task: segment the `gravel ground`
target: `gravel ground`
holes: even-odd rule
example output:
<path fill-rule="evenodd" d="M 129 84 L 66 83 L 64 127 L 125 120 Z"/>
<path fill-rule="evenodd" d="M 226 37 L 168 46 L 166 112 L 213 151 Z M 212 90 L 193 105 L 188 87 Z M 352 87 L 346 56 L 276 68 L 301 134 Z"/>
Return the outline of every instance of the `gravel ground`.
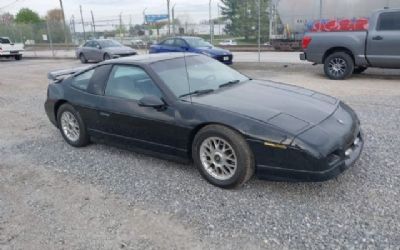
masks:
<path fill-rule="evenodd" d="M 94 144 L 82 149 L 75 149 L 66 144 L 57 130 L 50 124 L 43 110 L 47 83 L 46 74 L 49 70 L 66 68 L 77 65 L 75 61 L 25 60 L 19 62 L 1 61 L 0 80 L 0 249 L 9 249 L 226 249 L 338 249 L 399 249 L 400 241 L 400 157 L 400 117 L 400 71 L 370 69 L 364 74 L 342 82 L 328 81 L 321 73 L 321 68 L 303 64 L 236 64 L 236 67 L 252 77 L 295 84 L 323 92 L 341 98 L 353 107 L 360 116 L 366 137 L 366 143 L 363 155 L 356 165 L 335 179 L 322 183 L 300 183 L 270 182 L 254 179 L 238 190 L 222 190 L 210 185 L 203 180 L 193 166 L 175 163 L 100 144 Z"/>

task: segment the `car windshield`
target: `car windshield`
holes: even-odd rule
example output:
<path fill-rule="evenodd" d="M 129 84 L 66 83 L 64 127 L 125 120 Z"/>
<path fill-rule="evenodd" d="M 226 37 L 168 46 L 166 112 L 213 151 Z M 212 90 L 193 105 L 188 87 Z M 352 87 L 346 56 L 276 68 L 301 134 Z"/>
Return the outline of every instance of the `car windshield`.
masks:
<path fill-rule="evenodd" d="M 6 38 L 0 38 L 0 43 L 5 44 L 10 44 L 10 40 Z"/>
<path fill-rule="evenodd" d="M 99 44 L 102 45 L 100 46 L 104 48 L 111 47 L 119 47 L 124 46 L 118 42 L 114 40 L 101 40 L 103 41 L 99 41 Z"/>
<path fill-rule="evenodd" d="M 193 47 L 197 48 L 198 47 L 212 47 L 212 45 L 204 40 L 205 39 L 199 38 L 194 37 L 192 38 L 185 38 L 185 39 L 190 46 Z"/>
<path fill-rule="evenodd" d="M 186 96 L 190 93 L 196 94 L 209 93 L 222 87 L 225 87 L 242 82 L 248 81 L 250 79 L 233 69 L 211 58 L 201 55 L 191 55 L 184 58 L 179 58 L 158 62 L 151 65 L 153 69 L 160 77 L 163 81 L 175 95 L 175 96 L 184 98 Z"/>

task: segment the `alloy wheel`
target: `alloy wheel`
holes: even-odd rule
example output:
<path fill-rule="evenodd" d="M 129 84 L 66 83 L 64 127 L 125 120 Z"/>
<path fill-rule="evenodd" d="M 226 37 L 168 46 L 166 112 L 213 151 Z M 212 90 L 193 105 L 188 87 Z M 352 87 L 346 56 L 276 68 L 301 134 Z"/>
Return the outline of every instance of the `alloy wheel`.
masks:
<path fill-rule="evenodd" d="M 70 112 L 68 111 L 66 111 L 62 113 L 61 120 L 61 127 L 64 134 L 67 138 L 69 140 L 73 142 L 78 141 L 80 136 L 80 131 L 79 124 L 77 120 L 74 115 Z"/>
<path fill-rule="evenodd" d="M 329 72 L 332 76 L 339 77 L 343 76 L 345 73 L 347 68 L 347 64 L 345 60 L 341 58 L 337 57 L 335 58 L 334 58 L 329 62 L 329 66 L 328 67 Z"/>
<path fill-rule="evenodd" d="M 232 146 L 225 140 L 221 138 L 217 137 L 210 137 L 203 141 L 200 147 L 200 159 L 203 167 L 207 173 L 216 179 L 221 181 L 229 179 L 233 177 L 236 172 L 237 168 L 237 157 L 235 152 Z"/>

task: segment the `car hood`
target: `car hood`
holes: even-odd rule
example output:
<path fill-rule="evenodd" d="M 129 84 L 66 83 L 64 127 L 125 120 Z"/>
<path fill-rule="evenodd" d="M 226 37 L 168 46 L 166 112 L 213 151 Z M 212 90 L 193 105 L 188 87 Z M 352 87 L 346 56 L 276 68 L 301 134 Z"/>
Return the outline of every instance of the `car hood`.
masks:
<path fill-rule="evenodd" d="M 339 101 L 335 98 L 300 87 L 267 81 L 252 80 L 247 82 L 224 88 L 207 95 L 193 96 L 191 100 L 195 103 L 206 105 L 240 114 L 247 117 L 272 125 L 292 134 L 297 135 L 309 128 L 318 124 L 332 115 L 338 106 Z"/>
<path fill-rule="evenodd" d="M 227 50 L 221 48 L 215 47 L 198 47 L 200 48 L 195 48 L 195 51 L 200 53 L 204 52 L 209 53 L 213 55 L 219 56 L 226 55 L 231 55 L 231 52 Z"/>
<path fill-rule="evenodd" d="M 117 54 L 120 53 L 131 53 L 135 52 L 135 50 L 129 47 L 123 46 L 125 47 L 112 47 L 104 48 L 104 50 L 108 52 Z"/>

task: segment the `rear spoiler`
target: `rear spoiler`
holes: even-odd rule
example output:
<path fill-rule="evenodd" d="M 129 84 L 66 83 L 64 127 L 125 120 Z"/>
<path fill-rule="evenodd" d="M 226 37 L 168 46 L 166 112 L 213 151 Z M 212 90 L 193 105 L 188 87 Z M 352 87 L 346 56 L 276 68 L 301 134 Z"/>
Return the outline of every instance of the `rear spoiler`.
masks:
<path fill-rule="evenodd" d="M 65 70 L 61 70 L 49 72 L 47 77 L 49 80 L 56 81 L 60 81 L 72 75 L 80 72 L 85 70 L 89 68 L 91 66 L 84 66 L 86 67 L 81 67 L 70 69 Z"/>

